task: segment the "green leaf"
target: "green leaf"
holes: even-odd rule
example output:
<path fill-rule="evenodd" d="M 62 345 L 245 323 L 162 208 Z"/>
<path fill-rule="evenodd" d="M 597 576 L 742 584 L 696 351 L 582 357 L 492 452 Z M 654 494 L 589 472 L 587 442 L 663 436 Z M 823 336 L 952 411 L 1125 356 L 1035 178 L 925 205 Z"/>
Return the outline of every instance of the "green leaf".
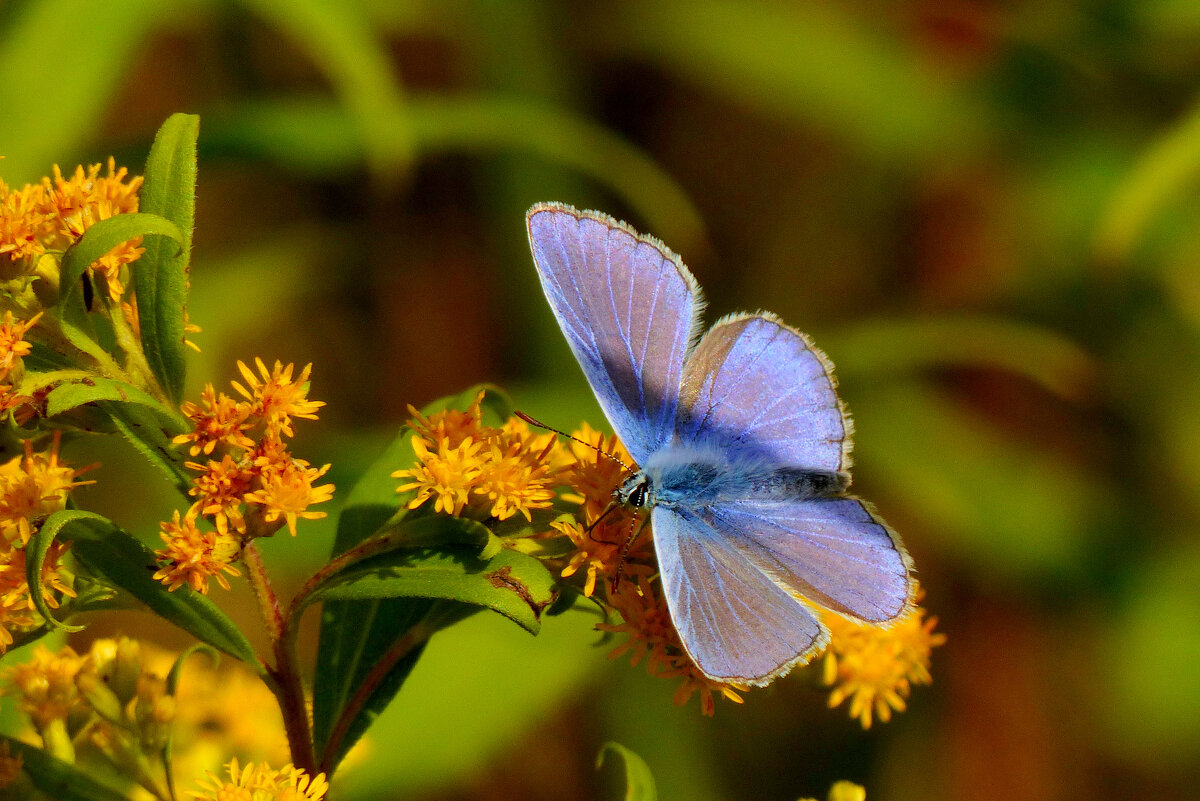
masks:
<path fill-rule="evenodd" d="M 338 574 L 317 591 L 313 600 L 352 601 L 397 598 L 425 598 L 452 601 L 491 609 L 509 618 L 533 634 L 540 630 L 541 615 L 556 597 L 553 576 L 540 560 L 509 550 L 502 550 L 488 561 L 464 549 L 420 549 L 416 551 L 400 550 L 364 561 Z"/>
<path fill-rule="evenodd" d="M 92 778 L 88 773 L 52 756 L 40 748 L 0 734 L 0 741 L 6 744 L 11 754 L 22 758 L 23 767 L 35 787 L 48 798 L 58 801 L 129 801 L 126 795 Z"/>
<path fill-rule="evenodd" d="M 1102 260 L 1112 262 L 1127 258 L 1155 217 L 1162 209 L 1194 189 L 1200 178 L 1200 105 L 1197 105 L 1181 120 L 1168 128 L 1146 147 L 1111 196 L 1097 227 L 1093 246 L 1096 256 Z"/>
<path fill-rule="evenodd" d="M 154 552 L 113 524 L 90 519 L 79 521 L 78 528 L 72 530 L 74 541 L 71 554 L 93 575 L 114 587 L 124 590 L 148 606 L 154 613 L 187 631 L 203 641 L 259 670 L 261 666 L 252 646 L 235 624 L 206 596 L 196 592 L 186 585 L 171 591 L 152 576 L 157 569 Z"/>
<path fill-rule="evenodd" d="M 610 741 L 603 745 L 597 757 L 596 766 L 598 771 L 603 765 L 607 754 L 611 753 L 622 760 L 625 771 L 625 791 L 623 797 L 624 801 L 657 801 L 657 790 L 653 776 L 648 766 L 642 758 L 632 751 L 618 743 Z"/>
<path fill-rule="evenodd" d="M 77 292 L 80 280 L 86 269 L 117 246 L 138 237 L 166 237 L 175 243 L 169 247 L 177 251 L 185 241 L 179 227 L 172 221 L 153 213 L 138 212 L 121 214 L 99 221 L 86 230 L 80 238 L 64 252 L 61 264 L 61 298 L 65 299 Z"/>
<path fill-rule="evenodd" d="M 135 264 L 134 273 L 142 346 L 151 369 L 168 396 L 177 403 L 181 400 L 186 369 L 184 332 L 191 244 L 194 217 L 197 168 L 196 147 L 199 129 L 199 116 L 174 113 L 159 129 L 147 160 L 139 207 L 142 211 L 157 214 L 174 224 L 181 233 L 178 247 L 160 237 L 147 241 L 145 252 Z"/>
<path fill-rule="evenodd" d="M 43 596 L 42 570 L 50 547 L 56 539 L 70 540 L 70 536 L 62 536 L 67 526 L 84 520 L 93 521 L 100 526 L 113 526 L 112 522 L 98 514 L 77 510 L 61 510 L 51 514 L 33 535 L 26 547 L 26 577 L 30 590 L 30 595 L 38 611 L 50 626 L 68 631 L 80 631 L 85 627 L 68 625 L 59 621 L 48 606 Z"/>
<path fill-rule="evenodd" d="M 171 431 L 164 428 L 158 414 L 149 412 L 143 407 L 130 403 L 121 403 L 110 401 L 99 401 L 95 403 L 132 446 L 164 474 L 182 494 L 186 495 L 191 486 L 192 477 L 187 473 L 183 465 L 183 457 L 172 441 Z"/>
<path fill-rule="evenodd" d="M 325 602 L 323 610 L 314 686 L 314 738 L 318 752 L 324 749 L 344 708 L 381 658 L 395 645 L 414 631 L 432 631 L 478 609 L 424 597 L 409 597 Z M 390 473 L 415 463 L 410 431 L 403 429 L 351 490 L 339 519 L 333 554 L 340 554 L 368 539 L 405 510 L 406 497 L 396 494 L 397 481 Z M 396 694 L 423 651 L 426 633 L 374 690 L 326 766 L 331 772 L 341 757 Z M 511 406 L 501 392 L 481 385 L 455 397 L 441 399 L 421 410 L 427 415 L 446 408 L 465 409 L 481 388 L 487 393 L 481 406 L 496 416 Z"/>
<path fill-rule="evenodd" d="M 187 422 L 177 413 L 135 386 L 116 380 L 90 375 L 83 379 L 59 384 L 46 395 L 47 408 L 46 415 L 51 417 L 71 410 L 85 404 L 110 401 L 116 404 L 128 404 L 136 407 L 158 420 L 168 434 L 174 435 L 190 430 Z"/>

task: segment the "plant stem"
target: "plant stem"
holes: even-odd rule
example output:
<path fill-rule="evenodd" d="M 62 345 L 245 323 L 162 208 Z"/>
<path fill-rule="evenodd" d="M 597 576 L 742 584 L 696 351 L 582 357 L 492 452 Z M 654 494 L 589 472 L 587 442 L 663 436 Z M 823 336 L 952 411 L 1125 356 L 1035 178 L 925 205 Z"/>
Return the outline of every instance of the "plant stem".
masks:
<path fill-rule="evenodd" d="M 394 667 L 416 647 L 429 638 L 437 627 L 426 622 L 413 627 L 393 644 L 366 676 L 340 713 L 322 754 L 320 769 L 327 777 L 332 775 L 340 755 L 341 745 L 350 728 L 373 693 Z"/>
<path fill-rule="evenodd" d="M 285 636 L 287 627 L 260 553 L 252 540 L 244 546 L 242 556 L 250 583 L 256 596 L 274 651 L 275 667 L 269 671 L 276 683 L 272 688 L 279 702 L 291 750 L 293 765 L 315 776 L 316 760 L 303 680 L 299 671 L 298 659 L 289 636 Z"/>

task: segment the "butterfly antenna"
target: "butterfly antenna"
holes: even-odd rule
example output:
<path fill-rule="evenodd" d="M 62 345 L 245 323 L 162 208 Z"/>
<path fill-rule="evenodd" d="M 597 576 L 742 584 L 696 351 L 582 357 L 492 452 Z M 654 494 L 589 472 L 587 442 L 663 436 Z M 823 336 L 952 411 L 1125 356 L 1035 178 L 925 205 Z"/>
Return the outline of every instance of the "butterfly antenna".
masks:
<path fill-rule="evenodd" d="M 629 473 L 636 472 L 616 456 L 591 443 L 545 424 L 519 410 L 515 410 L 514 415 L 528 424 L 553 432 L 594 450 L 599 454 L 617 463 Z"/>

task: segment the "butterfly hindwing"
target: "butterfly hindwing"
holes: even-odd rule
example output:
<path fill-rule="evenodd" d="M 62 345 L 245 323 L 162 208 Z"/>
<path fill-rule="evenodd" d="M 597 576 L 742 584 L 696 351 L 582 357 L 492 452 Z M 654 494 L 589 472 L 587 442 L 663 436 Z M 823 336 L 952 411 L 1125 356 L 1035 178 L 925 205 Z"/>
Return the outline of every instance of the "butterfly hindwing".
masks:
<path fill-rule="evenodd" d="M 904 612 L 911 604 L 910 560 L 899 538 L 873 512 L 866 503 L 854 497 L 835 497 L 761 501 L 749 500 L 706 507 L 704 513 L 718 533 L 748 561 L 790 591 L 831 610 L 864 621 L 877 623 L 892 620 Z"/>
<path fill-rule="evenodd" d="M 736 459 L 835 472 L 849 467 L 850 426 L 836 393 L 831 364 L 803 334 L 764 314 L 728 317 L 713 325 L 689 356 L 685 369 L 676 426 L 678 440 L 684 443 L 701 442 L 720 449 Z"/>
<path fill-rule="evenodd" d="M 710 678 L 726 683 L 764 685 L 799 664 L 804 664 L 828 642 L 828 634 L 815 616 L 759 569 L 751 565 L 723 535 L 688 510 L 675 510 L 660 506 L 651 511 L 655 543 L 663 587 L 677 632 L 692 661 Z"/>
<path fill-rule="evenodd" d="M 664 246 L 603 215 L 545 203 L 531 209 L 526 219 L 531 247 L 545 295 L 604 412 L 636 461 L 640 463 L 672 437 L 685 354 L 690 343 L 700 301 L 695 282 L 680 260 Z"/>

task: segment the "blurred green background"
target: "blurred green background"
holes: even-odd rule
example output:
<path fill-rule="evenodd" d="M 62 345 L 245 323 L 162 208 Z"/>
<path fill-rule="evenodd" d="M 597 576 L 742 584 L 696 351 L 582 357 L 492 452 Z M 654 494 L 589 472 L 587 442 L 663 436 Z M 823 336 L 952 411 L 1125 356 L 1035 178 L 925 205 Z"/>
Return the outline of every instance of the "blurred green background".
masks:
<path fill-rule="evenodd" d="M 202 116 L 191 319 L 203 327 L 189 382 L 228 382 L 235 358 L 314 362 L 313 396 L 329 401 L 319 424 L 301 424 L 296 447 L 346 490 L 416 405 L 486 379 L 510 388 L 519 407 L 557 425 L 604 422 L 539 293 L 524 237 L 523 211 L 538 200 L 602 209 L 660 237 L 685 258 L 709 296 L 709 317 L 766 307 L 810 333 L 834 360 L 858 427 L 856 485 L 906 538 L 948 644 L 934 653 L 934 686 L 916 689 L 909 712 L 864 734 L 804 672 L 749 695 L 744 709 L 722 702 L 714 721 L 671 705 L 673 686 L 606 657 L 584 612 L 550 620 L 536 640 L 501 618 L 479 616 L 437 637 L 396 703 L 372 731 L 369 757 L 345 774 L 340 799 L 597 799 L 615 797 L 591 764 L 601 742 L 616 738 L 649 761 L 664 799 L 796 799 L 853 778 L 876 800 L 1200 798 L 1200 109 L 1200 3 L 1190 0 L 815 2 L 507 2 L 344 0 L 4 0 L 0 17 L 0 171 L 10 185 L 111 154 L 138 172 L 157 126 L 176 110 Z M 105 462 L 79 500 L 150 538 L 174 504 L 132 454 L 104 443 L 78 443 L 69 458 Z M 329 553 L 332 526 L 319 523 L 268 544 L 267 558 L 294 586 Z M 92 627 L 185 642 L 137 617 Z M 237 615 L 249 605 L 237 593 L 221 599 Z"/>

